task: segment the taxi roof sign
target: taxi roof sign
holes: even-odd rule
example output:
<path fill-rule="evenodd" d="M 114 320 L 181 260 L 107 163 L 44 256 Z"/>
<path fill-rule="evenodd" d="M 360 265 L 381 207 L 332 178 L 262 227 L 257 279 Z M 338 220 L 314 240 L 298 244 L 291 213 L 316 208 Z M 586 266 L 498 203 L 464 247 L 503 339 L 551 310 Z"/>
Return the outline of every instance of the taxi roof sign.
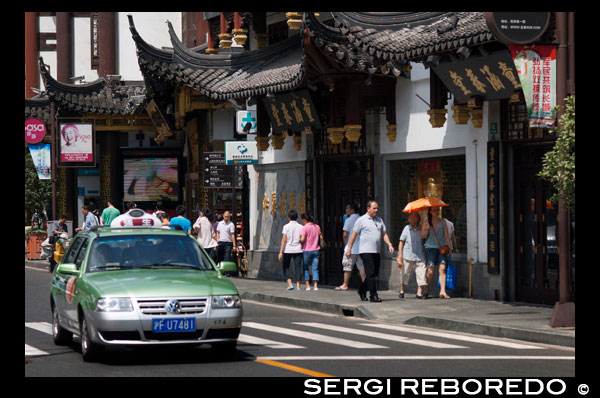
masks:
<path fill-rule="evenodd" d="M 111 222 L 110 227 L 113 228 L 131 227 L 148 228 L 157 228 L 162 226 L 162 221 L 156 216 L 152 214 L 147 213 L 140 209 L 133 209 L 117 217 Z"/>

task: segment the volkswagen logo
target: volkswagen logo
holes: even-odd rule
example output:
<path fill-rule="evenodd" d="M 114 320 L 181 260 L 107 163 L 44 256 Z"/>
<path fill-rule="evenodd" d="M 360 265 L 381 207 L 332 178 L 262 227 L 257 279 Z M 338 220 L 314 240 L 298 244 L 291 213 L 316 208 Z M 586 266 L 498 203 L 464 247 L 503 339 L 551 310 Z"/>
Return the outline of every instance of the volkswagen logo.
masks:
<path fill-rule="evenodd" d="M 181 308 L 180 304 L 178 300 L 172 299 L 173 300 L 168 300 L 166 304 L 165 303 L 165 308 L 168 312 L 173 314 L 177 314 L 181 312 Z"/>

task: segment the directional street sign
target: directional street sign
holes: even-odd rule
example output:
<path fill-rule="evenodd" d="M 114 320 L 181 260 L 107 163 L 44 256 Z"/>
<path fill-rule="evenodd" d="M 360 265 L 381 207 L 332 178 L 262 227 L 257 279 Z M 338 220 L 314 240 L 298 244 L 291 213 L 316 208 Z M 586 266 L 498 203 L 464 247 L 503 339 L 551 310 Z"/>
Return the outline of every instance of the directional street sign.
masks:
<path fill-rule="evenodd" d="M 225 164 L 225 156 L 223 152 L 205 152 L 203 158 L 203 183 L 205 188 L 224 188 L 243 189 L 243 179 L 245 168 L 242 166 L 237 165 L 233 167 Z"/>

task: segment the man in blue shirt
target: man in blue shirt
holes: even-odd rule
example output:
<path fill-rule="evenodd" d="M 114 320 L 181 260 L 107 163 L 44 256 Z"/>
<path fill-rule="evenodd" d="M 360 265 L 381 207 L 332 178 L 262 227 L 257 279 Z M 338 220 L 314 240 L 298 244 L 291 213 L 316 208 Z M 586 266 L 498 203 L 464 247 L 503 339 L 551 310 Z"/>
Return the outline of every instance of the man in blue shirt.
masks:
<path fill-rule="evenodd" d="M 376 284 L 380 266 L 380 245 L 382 238 L 387 245 L 390 253 L 394 253 L 394 248 L 391 243 L 382 219 L 377 217 L 378 207 L 377 202 L 370 200 L 367 205 L 367 212 L 355 222 L 352 235 L 346 249 L 345 256 L 350 257 L 353 246 L 358 236 L 360 238 L 359 245 L 359 253 L 364 265 L 366 276 L 358 291 L 360 297 L 362 301 L 366 301 L 366 292 L 368 287 L 371 302 L 381 302 L 382 300 L 378 297 Z"/>
<path fill-rule="evenodd" d="M 76 228 L 76 231 L 87 230 L 91 229 L 92 226 L 97 226 L 99 223 L 97 218 L 92 212 L 88 206 L 89 205 L 84 205 L 81 209 L 83 214 L 85 218 L 84 227 L 82 228 Z"/>
<path fill-rule="evenodd" d="M 186 211 L 184 206 L 183 205 L 179 205 L 176 209 L 177 217 L 173 217 L 170 221 L 170 226 L 172 226 L 179 225 L 183 231 L 186 231 L 187 233 L 191 233 L 192 227 L 190 220 L 184 217 L 185 211 Z"/>

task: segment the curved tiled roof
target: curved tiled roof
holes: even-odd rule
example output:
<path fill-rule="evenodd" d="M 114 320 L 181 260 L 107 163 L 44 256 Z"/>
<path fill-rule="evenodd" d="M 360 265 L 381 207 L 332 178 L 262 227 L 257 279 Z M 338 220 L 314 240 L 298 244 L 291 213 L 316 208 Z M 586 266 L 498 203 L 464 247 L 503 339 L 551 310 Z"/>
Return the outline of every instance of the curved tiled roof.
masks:
<path fill-rule="evenodd" d="M 50 123 L 50 101 L 46 94 L 44 93 L 31 98 L 25 98 L 25 119 L 34 118 L 46 123 Z"/>
<path fill-rule="evenodd" d="M 40 68 L 46 91 L 49 100 L 53 100 L 57 103 L 57 107 L 70 111 L 100 114 L 117 115 L 123 115 L 134 114 L 145 111 L 145 104 L 136 98 L 145 97 L 146 89 L 144 83 L 121 85 L 114 87 L 110 87 L 102 77 L 95 81 L 85 84 L 69 84 L 60 82 L 54 79 L 44 65 L 42 57 L 40 60 Z"/>
<path fill-rule="evenodd" d="M 143 74 L 150 80 L 157 80 L 163 83 L 179 84 L 190 87 L 215 100 L 223 100 L 243 98 L 294 89 L 301 84 L 305 71 L 304 54 L 300 35 L 296 35 L 266 48 L 238 53 L 233 52 L 210 55 L 193 51 L 185 46 L 176 35 L 171 24 L 168 23 L 170 37 L 173 47 L 173 51 L 159 50 L 145 42 L 139 35 L 133 23 L 133 18 L 129 15 L 130 29 L 137 48 L 139 64 Z"/>
<path fill-rule="evenodd" d="M 495 40 L 485 21 L 483 12 L 398 12 L 394 13 L 370 12 L 334 12 L 335 27 L 328 26 L 319 21 L 312 13 L 306 13 L 305 22 L 311 36 L 319 47 L 326 53 L 349 65 L 370 73 L 381 72 L 386 74 L 392 71 L 398 77 L 402 65 L 410 61 L 421 61 L 430 55 L 457 49 L 463 46 L 472 46 Z M 388 66 L 382 69 L 382 65 Z"/>

